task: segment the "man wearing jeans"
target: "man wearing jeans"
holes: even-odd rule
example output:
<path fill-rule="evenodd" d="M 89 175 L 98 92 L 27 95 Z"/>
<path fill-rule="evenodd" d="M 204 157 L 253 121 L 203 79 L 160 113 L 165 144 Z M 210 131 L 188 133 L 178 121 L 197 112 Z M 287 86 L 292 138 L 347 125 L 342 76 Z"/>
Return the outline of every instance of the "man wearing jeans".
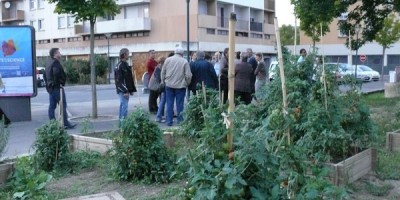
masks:
<path fill-rule="evenodd" d="M 126 118 L 128 114 L 128 110 L 129 96 L 130 96 L 134 95 L 132 94 L 137 91 L 134 83 L 133 78 L 132 70 L 127 61 L 129 57 L 129 50 L 125 48 L 122 48 L 119 53 L 120 61 L 116 66 L 114 70 L 115 76 L 115 80 L 116 90 L 120 100 L 119 116 L 120 126 L 122 121 Z"/>
<path fill-rule="evenodd" d="M 60 52 L 58 48 L 52 48 L 49 53 L 51 58 L 47 61 L 45 70 L 45 74 L 44 78 L 46 83 L 46 89 L 49 94 L 49 101 L 48 116 L 50 120 L 55 120 L 55 110 L 58 103 L 59 105 L 61 98 L 62 94 L 63 114 L 63 121 L 65 129 L 70 129 L 74 128 L 77 124 L 72 124 L 68 121 L 68 117 L 66 109 L 67 105 L 65 93 L 63 87 L 66 81 L 66 76 L 63 68 L 60 62 L 61 56 Z"/>
<path fill-rule="evenodd" d="M 184 101 L 186 93 L 186 89 L 191 81 L 192 75 L 188 62 L 183 57 L 184 50 L 179 46 L 175 51 L 175 55 L 166 59 L 162 69 L 161 76 L 161 80 L 165 87 L 167 107 L 166 123 L 169 127 L 173 125 L 173 113 L 174 103 L 176 103 L 177 119 L 178 124 L 183 121 L 182 113 L 184 106 Z"/>

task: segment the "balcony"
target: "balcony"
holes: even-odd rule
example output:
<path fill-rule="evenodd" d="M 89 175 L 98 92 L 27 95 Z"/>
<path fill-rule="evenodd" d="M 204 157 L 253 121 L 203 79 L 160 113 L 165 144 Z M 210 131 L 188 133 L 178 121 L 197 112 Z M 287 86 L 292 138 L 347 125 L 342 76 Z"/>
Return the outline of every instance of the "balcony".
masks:
<path fill-rule="evenodd" d="M 240 19 L 236 21 L 236 30 L 247 31 L 249 30 L 249 21 L 245 20 L 240 20 Z M 225 18 L 219 17 L 217 19 L 217 26 L 221 28 L 229 28 L 229 18 Z"/>
<path fill-rule="evenodd" d="M 250 22 L 250 31 L 259 32 L 263 32 L 263 23 L 261 22 Z"/>
<path fill-rule="evenodd" d="M 130 5 L 139 4 L 150 3 L 150 0 L 116 0 L 117 5 L 121 5 L 119 6 L 126 5 Z"/>
<path fill-rule="evenodd" d="M 23 21 L 24 19 L 24 11 L 22 10 L 16 10 L 10 9 L 12 10 L 7 9 L 3 9 L 2 16 L 2 22 L 6 22 L 19 21 Z"/>
<path fill-rule="evenodd" d="M 151 19 L 149 18 L 129 18 L 131 19 L 114 20 L 97 22 L 95 28 L 95 33 L 98 34 L 111 33 L 124 32 L 145 31 L 150 31 L 151 29 Z"/>

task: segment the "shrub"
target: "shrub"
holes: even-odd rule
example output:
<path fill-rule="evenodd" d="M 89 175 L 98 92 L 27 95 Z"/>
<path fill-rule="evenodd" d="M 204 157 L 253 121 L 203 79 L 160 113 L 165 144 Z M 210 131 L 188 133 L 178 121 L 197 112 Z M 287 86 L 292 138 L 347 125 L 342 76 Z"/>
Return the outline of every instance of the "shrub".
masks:
<path fill-rule="evenodd" d="M 33 156 L 33 162 L 36 169 L 40 169 L 48 172 L 53 170 L 57 168 L 61 168 L 68 163 L 69 157 L 69 136 L 63 128 L 59 126 L 58 121 L 53 120 L 36 130 L 36 139 L 34 145 L 35 152 Z"/>
<path fill-rule="evenodd" d="M 96 72 L 96 76 L 101 77 L 106 77 L 107 73 L 109 70 L 107 58 L 104 57 L 100 55 L 95 55 L 95 64 Z"/>
<path fill-rule="evenodd" d="M 154 182 L 168 182 L 172 164 L 170 155 L 164 144 L 161 131 L 157 125 L 149 120 L 149 116 L 142 110 L 139 109 L 130 114 L 128 118 L 123 121 L 120 129 L 121 133 L 114 138 L 112 151 L 115 151 L 112 155 L 113 162 L 112 169 L 114 175 L 117 179 L 133 181 L 139 180 L 151 183 Z"/>
<path fill-rule="evenodd" d="M 32 160 L 28 157 L 23 157 L 16 160 L 16 167 L 14 171 L 7 181 L 5 189 L 12 195 L 12 199 L 47 199 L 47 194 L 45 190 L 46 183 L 49 183 L 52 178 L 52 176 L 41 170 L 35 170 L 32 166 Z"/>

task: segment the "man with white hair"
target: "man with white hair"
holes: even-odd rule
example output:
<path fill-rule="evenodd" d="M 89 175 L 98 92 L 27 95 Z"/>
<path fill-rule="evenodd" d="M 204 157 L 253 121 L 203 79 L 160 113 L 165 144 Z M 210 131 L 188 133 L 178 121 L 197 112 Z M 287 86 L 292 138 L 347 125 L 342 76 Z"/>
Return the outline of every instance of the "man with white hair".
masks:
<path fill-rule="evenodd" d="M 183 48 L 179 47 L 175 49 L 175 55 L 166 59 L 161 72 L 161 81 L 165 86 L 167 108 L 166 123 L 169 127 L 173 125 L 173 111 L 174 103 L 176 103 L 177 119 L 178 124 L 183 121 L 182 113 L 184 106 L 184 101 L 186 93 L 186 89 L 191 81 L 192 75 L 189 64 L 187 60 L 182 57 L 184 52 Z"/>

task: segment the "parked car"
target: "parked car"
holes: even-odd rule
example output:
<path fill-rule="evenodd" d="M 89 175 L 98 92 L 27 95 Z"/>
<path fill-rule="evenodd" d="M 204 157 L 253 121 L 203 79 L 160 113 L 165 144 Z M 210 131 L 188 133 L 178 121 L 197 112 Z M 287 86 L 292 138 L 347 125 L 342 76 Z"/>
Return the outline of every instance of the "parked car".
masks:
<path fill-rule="evenodd" d="M 36 79 L 37 87 L 45 87 L 46 85 L 44 80 L 43 75 L 45 72 L 45 68 L 43 67 L 37 67 L 36 70 Z"/>
<path fill-rule="evenodd" d="M 360 65 L 357 65 L 357 79 L 359 79 L 365 82 L 371 81 L 370 74 L 367 72 L 363 71 L 360 67 Z M 354 65 L 350 66 L 352 67 L 348 67 L 348 69 L 353 76 L 355 73 L 356 66 Z"/>
<path fill-rule="evenodd" d="M 270 64 L 268 71 L 269 76 L 269 80 L 271 81 L 274 80 L 274 76 L 275 77 L 277 73 L 276 74 L 276 70 L 280 70 L 279 69 L 278 61 L 272 61 Z"/>
<path fill-rule="evenodd" d="M 379 81 L 381 76 L 380 77 L 380 73 L 365 65 L 358 65 L 359 68 L 363 71 L 367 73 L 368 73 L 368 75 L 370 78 L 370 80 L 375 81 Z"/>
<path fill-rule="evenodd" d="M 338 81 L 341 82 L 342 82 L 344 77 L 347 76 L 355 76 L 355 67 L 350 65 L 351 64 L 343 63 L 325 63 L 326 66 L 331 66 L 336 67 L 337 65 Z M 357 68 L 357 77 L 355 77 L 359 80 L 366 81 L 370 81 L 370 79 L 367 73 L 363 72 L 362 70 Z"/>

